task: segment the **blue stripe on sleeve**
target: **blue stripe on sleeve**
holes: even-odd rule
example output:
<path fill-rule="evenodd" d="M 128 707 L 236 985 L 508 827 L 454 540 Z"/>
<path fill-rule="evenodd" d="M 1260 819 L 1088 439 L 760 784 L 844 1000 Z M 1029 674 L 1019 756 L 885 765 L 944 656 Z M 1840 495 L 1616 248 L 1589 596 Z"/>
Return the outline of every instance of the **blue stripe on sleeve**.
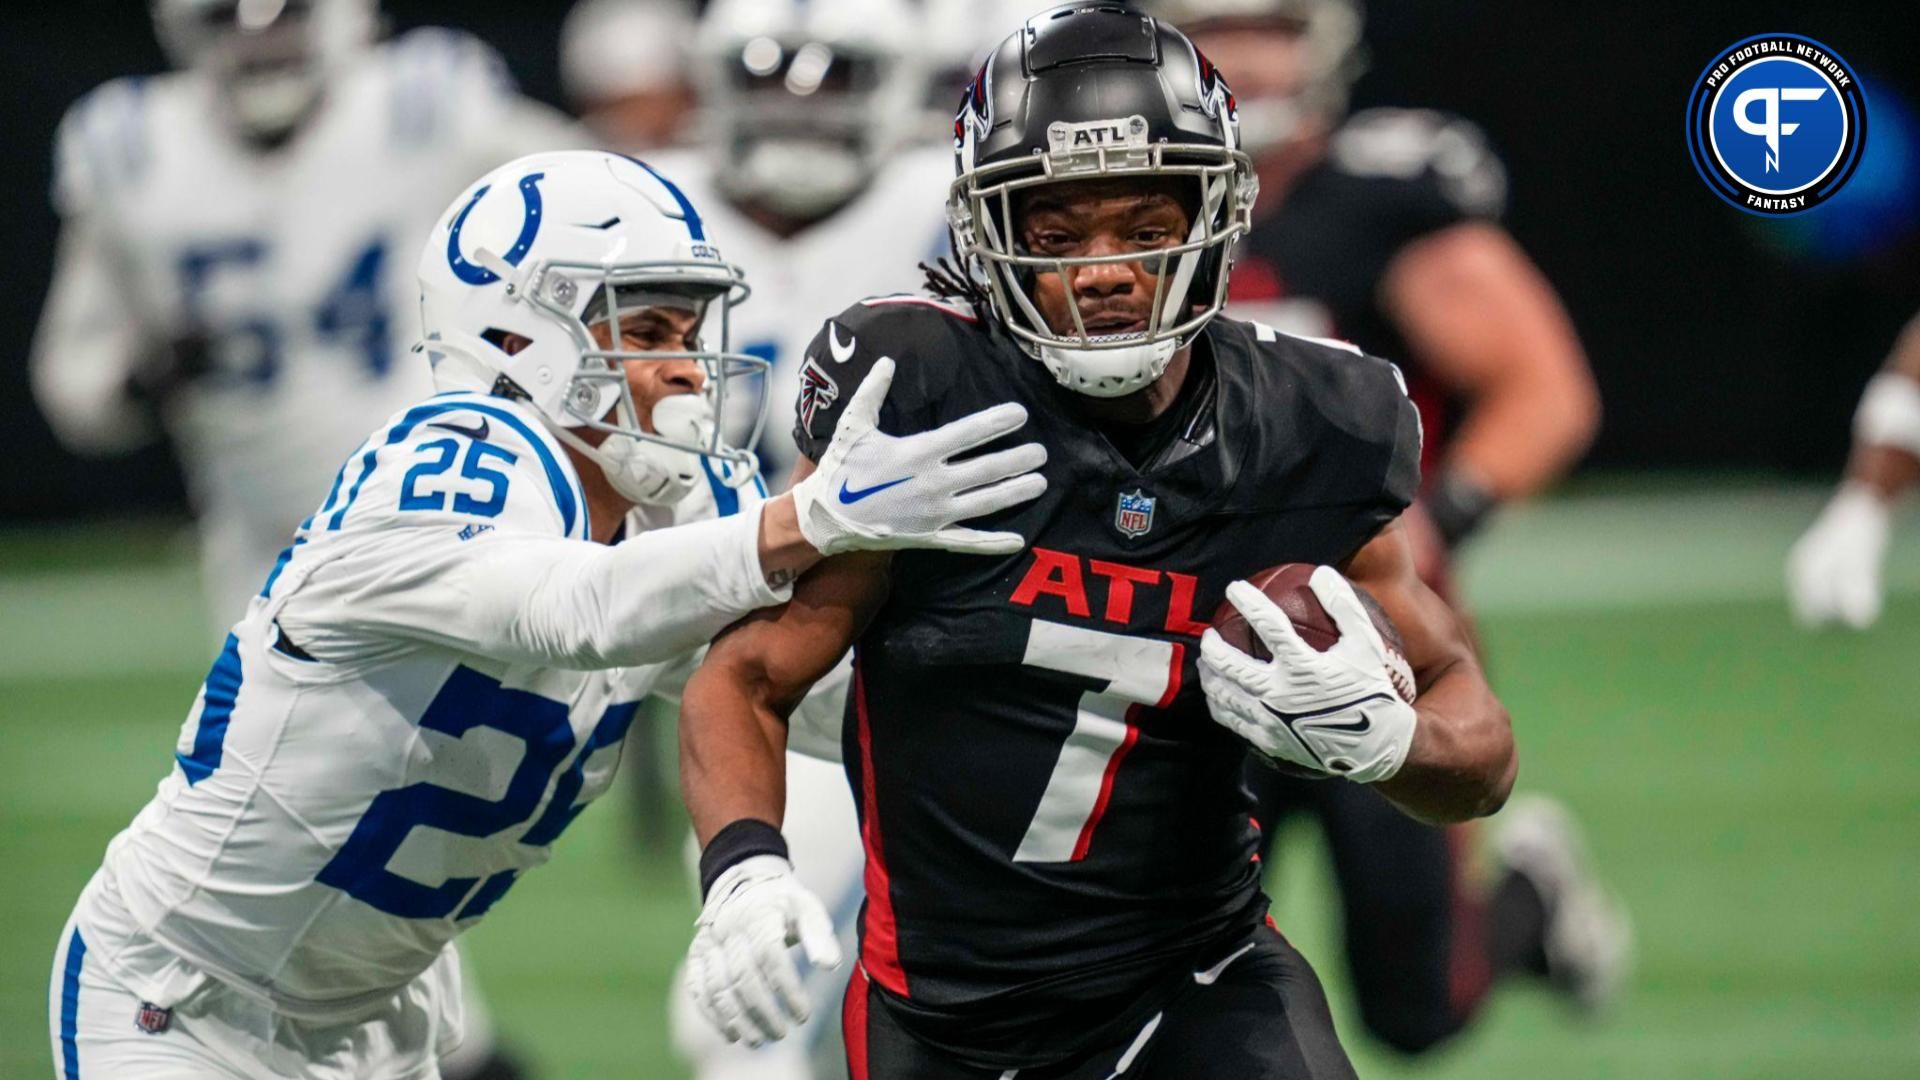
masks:
<path fill-rule="evenodd" d="M 563 520 L 563 534 L 574 536 L 576 522 L 580 523 L 579 537 L 584 539 L 592 535 L 584 495 L 548 446 L 530 426 L 513 413 L 494 405 L 473 401 L 429 401 L 411 410 L 389 430 L 384 441 L 369 448 L 361 458 L 361 471 L 349 489 L 346 498 L 328 519 L 326 528 L 330 531 L 339 530 L 366 480 L 376 468 L 379 450 L 404 440 L 421 422 L 446 413 L 461 410 L 477 412 L 502 421 L 521 435 L 534 449 L 541 462 Z"/>
<path fill-rule="evenodd" d="M 191 752 L 185 756 L 176 752 L 175 757 L 190 787 L 204 779 L 219 767 L 222 761 L 224 740 L 243 676 L 236 635 L 230 633 L 204 684 L 202 709 Z"/>
<path fill-rule="evenodd" d="M 81 1080 L 77 1042 L 77 1020 L 80 973 L 88 948 L 76 927 L 70 937 L 62 981 L 60 1017 L 60 1033 L 65 1080 Z"/>

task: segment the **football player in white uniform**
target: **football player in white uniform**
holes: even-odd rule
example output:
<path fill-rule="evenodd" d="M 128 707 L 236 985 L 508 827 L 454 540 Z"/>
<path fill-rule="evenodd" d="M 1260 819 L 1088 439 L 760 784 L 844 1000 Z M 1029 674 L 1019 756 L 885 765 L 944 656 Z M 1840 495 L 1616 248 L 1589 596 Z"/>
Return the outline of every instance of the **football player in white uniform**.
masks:
<path fill-rule="evenodd" d="M 83 892 L 56 954 L 49 1012 L 60 1078 L 438 1077 L 435 1055 L 460 1037 L 453 938 L 477 922 L 608 784 L 636 703 L 721 627 L 758 607 L 784 602 L 792 577 L 827 553 L 918 546 L 981 552 L 1018 550 L 1020 536 L 963 529 L 955 523 L 1033 498 L 1044 489 L 1037 445 L 949 460 L 1020 427 L 1025 411 L 1005 404 L 927 434 L 895 440 L 874 427 L 885 389 L 861 392 L 815 480 L 771 501 L 754 497 L 751 454 L 725 444 L 711 418 L 757 362 L 726 350 L 725 323 L 746 290 L 739 269 L 722 261 L 686 195 L 640 162 L 598 150 L 536 155 L 496 169 L 453 203 L 435 226 L 419 262 L 426 351 L 439 392 L 399 412 L 355 449 L 231 632 L 182 728 L 175 765 Z M 804 939 L 815 963 L 837 962 L 826 912 L 796 898 L 768 950 Z M 739 509 L 705 522 L 648 529 L 645 522 L 701 488 L 710 471 Z"/>
<path fill-rule="evenodd" d="M 63 219 L 61 250 L 32 358 L 35 395 L 63 443 L 85 453 L 109 453 L 138 446 L 164 425 L 178 449 L 200 526 L 209 619 L 222 630 L 234 620 L 299 521 L 324 494 L 334 466 L 371 426 L 427 387 L 425 373 L 399 356 L 416 335 L 414 288 L 405 267 L 441 207 L 474 176 L 531 151 L 585 144 L 563 117 L 515 94 L 496 53 L 465 33 L 424 28 L 377 46 L 375 0 L 153 0 L 156 30 L 179 71 L 152 78 L 121 78 L 97 88 L 73 106 L 57 133 L 55 201 Z"/>
<path fill-rule="evenodd" d="M 1853 447 L 1842 483 L 1817 520 L 1794 546 L 1787 565 L 1788 596 L 1796 617 L 1808 627 L 1831 625 L 1863 630 L 1878 620 L 1883 604 L 1882 571 L 1892 533 L 1892 511 L 1899 498 L 1920 483 L 1920 318 L 1918 314 L 1906 326 L 1881 370 L 1869 382 L 1854 416 Z"/>

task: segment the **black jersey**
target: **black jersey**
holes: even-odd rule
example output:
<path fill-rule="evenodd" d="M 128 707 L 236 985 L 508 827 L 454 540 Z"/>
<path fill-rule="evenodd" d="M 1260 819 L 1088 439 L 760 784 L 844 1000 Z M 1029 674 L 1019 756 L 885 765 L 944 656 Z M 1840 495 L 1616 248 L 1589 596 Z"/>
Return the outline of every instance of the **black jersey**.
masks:
<path fill-rule="evenodd" d="M 999 1068 L 1059 1059 L 1153 1006 L 1141 997 L 1170 968 L 1250 927 L 1265 914 L 1242 771 L 1248 747 L 1210 717 L 1194 673 L 1198 638 L 1228 583 L 1280 562 L 1340 563 L 1406 507 L 1418 485 L 1419 421 L 1388 363 L 1219 318 L 1196 345 L 1213 367 L 1203 414 L 1141 472 L 1081 417 L 1082 402 L 987 319 L 919 297 L 868 300 L 830 321 L 808 351 L 796 435 L 801 451 L 817 461 L 852 390 L 882 355 L 898 364 L 880 425 L 894 435 L 926 430 L 1001 401 L 1024 402 L 1031 418 L 1011 439 L 1046 445 L 1046 494 L 978 525 L 1021 532 L 1030 547 L 1001 558 L 908 550 L 893 557 L 888 598 L 858 642 L 843 747 L 868 853 L 861 961 L 884 1001 L 917 1036 L 964 1059 Z"/>
<path fill-rule="evenodd" d="M 1476 128 L 1460 118 L 1424 110 L 1375 109 L 1356 114 L 1334 135 L 1325 158 L 1302 174 L 1276 207 L 1261 216 L 1242 245 L 1230 283 L 1231 312 L 1294 333 L 1343 339 L 1404 367 L 1427 428 L 1429 454 L 1439 451 L 1448 433 L 1445 392 L 1428 377 L 1380 301 L 1381 284 L 1393 260 L 1412 242 L 1466 221 L 1497 219 L 1504 201 L 1505 173 Z"/>

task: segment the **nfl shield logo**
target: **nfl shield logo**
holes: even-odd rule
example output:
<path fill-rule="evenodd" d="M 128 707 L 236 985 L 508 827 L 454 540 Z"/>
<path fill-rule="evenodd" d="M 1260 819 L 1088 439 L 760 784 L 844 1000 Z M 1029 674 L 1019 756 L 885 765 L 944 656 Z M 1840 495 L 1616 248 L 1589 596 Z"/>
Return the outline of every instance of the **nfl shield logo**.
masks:
<path fill-rule="evenodd" d="M 148 1002 L 142 1002 L 136 1016 L 136 1026 L 142 1031 L 150 1035 L 157 1035 L 163 1033 L 169 1028 L 171 1019 L 171 1009 L 163 1008 Z"/>
<path fill-rule="evenodd" d="M 1115 526 L 1120 533 L 1129 538 L 1136 538 L 1145 534 L 1151 529 L 1156 498 L 1146 495 L 1140 488 L 1132 492 L 1124 492 L 1119 495 L 1115 522 Z"/>

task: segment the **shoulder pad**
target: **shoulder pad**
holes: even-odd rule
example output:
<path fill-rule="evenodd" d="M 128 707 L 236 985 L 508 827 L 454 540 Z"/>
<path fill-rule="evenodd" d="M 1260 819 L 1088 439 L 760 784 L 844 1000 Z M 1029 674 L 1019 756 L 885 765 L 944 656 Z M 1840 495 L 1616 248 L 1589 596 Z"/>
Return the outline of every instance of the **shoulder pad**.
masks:
<path fill-rule="evenodd" d="M 493 47 L 468 32 L 438 27 L 421 27 L 401 35 L 384 46 L 394 136 L 405 144 L 438 139 L 456 127 L 465 112 L 485 115 L 484 102 L 509 96 L 516 87 L 502 57 Z"/>
<path fill-rule="evenodd" d="M 440 395 L 400 412 L 350 456 L 309 528 L 313 534 L 432 525 L 471 527 L 475 535 L 492 530 L 583 539 L 590 538 L 587 503 L 570 460 L 533 412 L 504 399 L 464 392 Z"/>
<path fill-rule="evenodd" d="M 1357 177 L 1394 179 L 1429 189 L 1464 215 L 1497 219 L 1505 207 L 1506 172 L 1480 129 L 1463 118 L 1438 111 L 1382 108 L 1358 112 L 1335 133 L 1329 149 L 1329 160 L 1337 169 Z"/>
<path fill-rule="evenodd" d="M 150 164 L 153 148 L 149 129 L 147 96 L 152 80 L 135 76 L 108 81 L 77 100 L 64 116 L 56 132 L 53 201 L 62 214 L 82 213 L 97 206 L 101 200 L 138 182 Z"/>
<path fill-rule="evenodd" d="M 830 439 L 846 401 L 880 358 L 892 357 L 896 370 L 882 412 L 884 426 L 895 435 L 912 431 L 951 380 L 953 363 L 951 344 L 956 335 L 968 335 L 979 326 L 980 319 L 969 304 L 921 294 L 897 294 L 862 300 L 827 321 L 808 347 L 800 376 L 794 437 L 802 454 L 817 461 Z M 946 363 L 927 362 L 924 358 L 937 352 Z"/>
<path fill-rule="evenodd" d="M 1409 398 L 1404 376 L 1395 364 L 1368 354 L 1344 341 L 1302 337 L 1278 332 L 1261 324 L 1251 324 L 1257 355 L 1274 362 L 1261 368 L 1295 381 L 1304 415 L 1294 422 L 1329 426 L 1372 448 L 1382 463 L 1380 489 L 1387 503 L 1402 507 L 1410 503 L 1418 490 L 1423 433 L 1418 411 Z"/>

